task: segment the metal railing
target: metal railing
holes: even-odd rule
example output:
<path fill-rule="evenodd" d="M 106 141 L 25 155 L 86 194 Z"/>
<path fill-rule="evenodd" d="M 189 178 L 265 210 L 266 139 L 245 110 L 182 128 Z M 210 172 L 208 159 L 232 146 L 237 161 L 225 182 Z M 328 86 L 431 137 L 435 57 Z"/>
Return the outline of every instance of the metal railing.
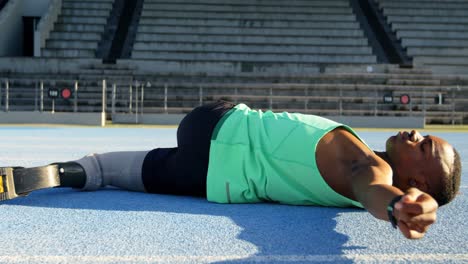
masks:
<path fill-rule="evenodd" d="M 464 86 L 410 86 L 375 84 L 297 84 L 285 83 L 281 84 L 261 83 L 252 84 L 220 83 L 165 83 L 154 80 L 140 80 L 127 82 L 107 80 L 94 81 L 78 80 L 39 80 L 3 79 L 0 83 L 0 109 L 4 111 L 99 112 L 104 111 L 109 114 L 126 113 L 135 114 L 138 123 L 138 115 L 157 113 L 185 113 L 204 103 L 219 100 L 226 100 L 238 103 L 245 103 L 252 107 L 266 110 L 298 112 L 323 115 L 400 116 L 424 116 L 431 122 L 462 124 L 468 117 L 468 89 Z M 53 97 L 49 91 L 57 91 L 60 95 Z"/>

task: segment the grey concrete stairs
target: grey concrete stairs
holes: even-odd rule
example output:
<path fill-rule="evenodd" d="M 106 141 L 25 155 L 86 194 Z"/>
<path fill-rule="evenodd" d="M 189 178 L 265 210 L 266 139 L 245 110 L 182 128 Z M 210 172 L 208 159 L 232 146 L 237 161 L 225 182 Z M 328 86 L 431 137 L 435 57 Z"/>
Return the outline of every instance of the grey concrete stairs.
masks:
<path fill-rule="evenodd" d="M 42 51 L 42 57 L 67 58 L 95 58 L 99 42 L 103 35 L 114 0 L 63 0 L 62 10 L 57 22 L 56 22 L 48 40 L 46 42 L 46 47 Z"/>
<path fill-rule="evenodd" d="M 313 1 L 298 0 L 294 1 L 279 0 L 275 1 L 270 0 L 253 2 L 244 0 L 238 1 L 229 0 L 225 1 L 203 0 L 199 1 L 177 0 L 173 1 L 157 0 L 145 0 L 131 58 L 135 60 L 150 60 L 172 65 L 174 71 L 192 66 L 205 64 L 204 69 L 216 71 L 218 67 L 234 68 L 244 72 L 281 71 L 287 65 L 352 64 L 368 64 L 377 63 L 375 58 L 347 0 Z"/>
<path fill-rule="evenodd" d="M 403 46 L 407 48 L 408 55 L 414 56 L 414 64 L 431 67 L 436 73 L 455 74 L 468 74 L 468 1 L 406 0 L 377 0 L 393 29 L 401 40 Z"/>

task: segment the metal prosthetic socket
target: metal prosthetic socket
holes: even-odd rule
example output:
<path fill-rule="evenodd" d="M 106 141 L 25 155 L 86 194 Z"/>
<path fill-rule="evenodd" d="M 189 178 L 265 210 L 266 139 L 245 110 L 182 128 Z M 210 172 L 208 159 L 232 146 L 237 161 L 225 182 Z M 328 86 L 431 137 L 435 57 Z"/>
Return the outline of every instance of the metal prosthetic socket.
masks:
<path fill-rule="evenodd" d="M 79 164 L 72 162 L 66 163 L 58 163 L 40 167 L 27 168 L 17 167 L 0 167 L 0 201 L 13 199 L 19 197 L 28 195 L 30 192 L 41 189 L 56 187 L 69 187 L 82 188 L 86 180 L 86 175 L 83 169 Z"/>

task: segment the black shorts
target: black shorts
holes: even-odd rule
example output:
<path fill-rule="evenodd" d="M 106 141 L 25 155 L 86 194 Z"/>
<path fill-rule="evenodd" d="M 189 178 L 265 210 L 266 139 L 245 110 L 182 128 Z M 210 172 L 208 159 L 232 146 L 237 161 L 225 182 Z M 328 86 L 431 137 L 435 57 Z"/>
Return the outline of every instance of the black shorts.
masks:
<path fill-rule="evenodd" d="M 160 148 L 150 151 L 145 158 L 142 170 L 143 183 L 147 192 L 153 193 L 197 196 L 206 197 L 206 181 L 208 166 L 210 145 L 212 134 L 219 120 L 230 110 L 236 105 L 225 101 L 219 101 L 214 103 L 204 105 L 196 108 L 184 117 L 179 126 L 177 132 L 177 139 L 178 147 L 174 148 Z"/>

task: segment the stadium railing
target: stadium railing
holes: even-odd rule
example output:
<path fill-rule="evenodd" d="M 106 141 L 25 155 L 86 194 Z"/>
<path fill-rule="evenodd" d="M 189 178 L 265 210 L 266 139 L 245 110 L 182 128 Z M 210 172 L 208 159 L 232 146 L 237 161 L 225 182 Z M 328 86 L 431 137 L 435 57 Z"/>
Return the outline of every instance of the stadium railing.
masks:
<path fill-rule="evenodd" d="M 112 115 L 116 113 L 151 114 L 186 113 L 198 105 L 218 100 L 225 100 L 237 103 L 245 103 L 254 108 L 266 110 L 297 112 L 320 115 L 359 116 L 424 116 L 428 123 L 441 123 L 460 124 L 465 123 L 468 116 L 465 107 L 468 103 L 466 93 L 468 86 L 452 85 L 441 86 L 415 85 L 409 90 L 407 85 L 369 84 L 277 83 L 245 83 L 241 84 L 231 83 L 166 83 L 150 79 L 127 82 L 106 81 L 56 80 L 28 80 L 11 78 L 1 80 L 0 91 L 0 111 L 20 111 L 101 112 L 104 97 L 106 112 Z M 49 94 L 57 93 L 55 98 Z M 98 87 L 104 87 L 105 93 Z"/>

